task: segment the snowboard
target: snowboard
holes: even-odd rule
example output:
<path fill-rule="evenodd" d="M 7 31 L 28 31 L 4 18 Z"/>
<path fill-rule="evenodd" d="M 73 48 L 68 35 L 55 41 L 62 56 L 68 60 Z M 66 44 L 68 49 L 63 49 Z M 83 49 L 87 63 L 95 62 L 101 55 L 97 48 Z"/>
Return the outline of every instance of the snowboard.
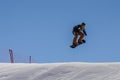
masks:
<path fill-rule="evenodd" d="M 75 48 L 80 45 L 84 43 L 85 43 L 87 42 L 83 39 L 81 44 L 74 45 L 73 43 L 70 47 L 72 48 Z"/>

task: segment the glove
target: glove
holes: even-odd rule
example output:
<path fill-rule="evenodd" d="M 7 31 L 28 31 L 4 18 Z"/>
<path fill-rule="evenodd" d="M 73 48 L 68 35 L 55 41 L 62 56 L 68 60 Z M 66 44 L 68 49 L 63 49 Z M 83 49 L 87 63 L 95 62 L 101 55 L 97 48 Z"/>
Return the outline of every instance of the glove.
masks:
<path fill-rule="evenodd" d="M 72 34 L 75 35 L 75 33 L 76 32 L 72 31 Z"/>
<path fill-rule="evenodd" d="M 86 37 L 87 35 L 87 34 L 85 30 L 83 30 L 83 31 L 85 35 Z"/>

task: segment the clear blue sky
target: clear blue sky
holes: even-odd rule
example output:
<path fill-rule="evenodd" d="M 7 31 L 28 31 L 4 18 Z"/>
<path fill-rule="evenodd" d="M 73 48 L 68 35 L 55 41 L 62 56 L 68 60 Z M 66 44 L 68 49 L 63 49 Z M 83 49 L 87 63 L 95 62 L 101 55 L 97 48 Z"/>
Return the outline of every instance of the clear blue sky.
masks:
<path fill-rule="evenodd" d="M 6 54 L 8 49 L 13 49 L 13 50 L 17 56 L 17 54 L 24 56 L 28 56 L 30 55 L 39 62 L 112 62 L 119 62 L 120 60 L 120 6 L 120 0 L 0 0 L 0 51 L 1 49 L 0 54 Z M 72 49 L 69 47 L 72 43 L 73 36 L 71 32 L 72 32 L 73 25 L 74 26 L 81 23 L 81 22 L 85 22 L 86 24 L 86 29 L 88 36 L 85 38 L 87 42 L 84 44 L 74 49 Z M 0 60 L 4 59 L 3 56 Z"/>

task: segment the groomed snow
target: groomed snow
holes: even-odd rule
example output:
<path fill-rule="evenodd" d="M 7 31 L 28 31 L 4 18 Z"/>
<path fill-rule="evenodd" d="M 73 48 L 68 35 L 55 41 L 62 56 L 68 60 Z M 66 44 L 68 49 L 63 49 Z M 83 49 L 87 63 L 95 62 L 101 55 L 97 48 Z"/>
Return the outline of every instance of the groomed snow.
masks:
<path fill-rule="evenodd" d="M 78 63 L 71 62 L 73 63 L 54 63 L 38 64 L 29 64 L 19 63 L 15 64 L 5 63 L 0 63 L 0 80 L 120 80 L 120 63 L 82 63 L 76 62 Z"/>

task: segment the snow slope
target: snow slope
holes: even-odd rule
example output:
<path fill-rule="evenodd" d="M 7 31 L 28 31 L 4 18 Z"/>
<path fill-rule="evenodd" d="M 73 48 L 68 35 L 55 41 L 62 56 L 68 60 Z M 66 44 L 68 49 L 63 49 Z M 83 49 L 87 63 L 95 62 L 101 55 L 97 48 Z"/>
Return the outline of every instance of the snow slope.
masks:
<path fill-rule="evenodd" d="M 77 62 L 79 63 L 51 63 L 47 64 L 49 63 L 43 64 L 28 64 L 20 63 L 16 64 L 4 63 L 0 63 L 0 80 L 120 80 L 120 63 L 81 63 Z"/>

